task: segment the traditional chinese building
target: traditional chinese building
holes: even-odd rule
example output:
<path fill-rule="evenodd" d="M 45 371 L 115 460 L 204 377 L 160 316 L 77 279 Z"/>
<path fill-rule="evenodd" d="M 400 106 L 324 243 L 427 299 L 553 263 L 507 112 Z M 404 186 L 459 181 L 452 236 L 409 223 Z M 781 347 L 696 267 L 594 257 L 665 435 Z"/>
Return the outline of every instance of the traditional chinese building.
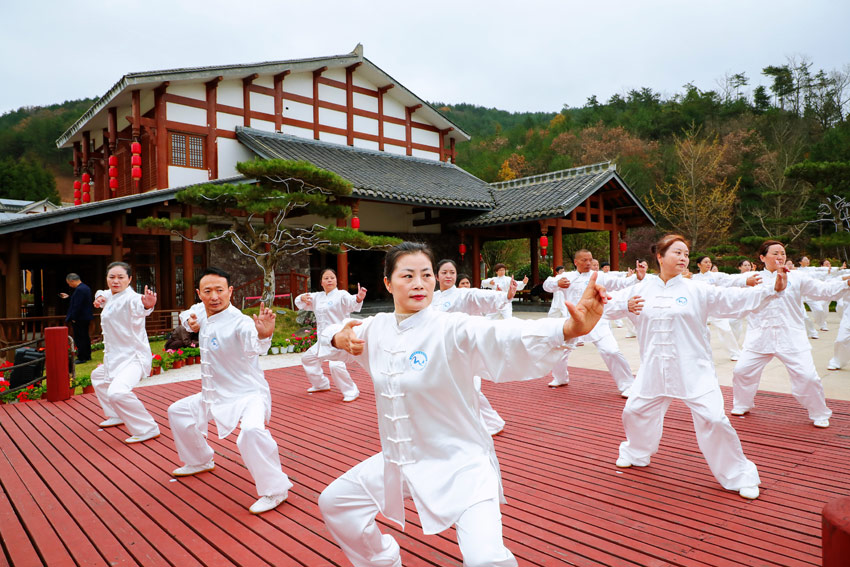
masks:
<path fill-rule="evenodd" d="M 74 271 L 97 287 L 109 262 L 122 259 L 135 267 L 136 286 L 155 286 L 163 309 L 190 305 L 197 272 L 211 262 L 230 269 L 240 290 L 260 275 L 256 267 L 241 260 L 228 244 L 196 245 L 169 233 L 137 227 L 138 220 L 151 216 L 174 217 L 195 213 L 174 200 L 175 193 L 189 185 L 211 182 L 250 182 L 237 174 L 235 164 L 256 157 L 306 160 L 349 179 L 355 187 L 349 201 L 362 231 L 430 241 L 439 255 L 464 259 L 464 267 L 479 280 L 479 247 L 489 239 L 528 238 L 534 263 L 539 259 L 538 245 L 552 243 L 553 263 L 561 263 L 560 236 L 564 231 L 610 231 L 611 249 L 616 251 L 625 229 L 654 221 L 611 164 L 601 164 L 489 185 L 455 165 L 456 145 L 470 138 L 450 120 L 363 56 L 361 45 L 352 52 L 336 56 L 261 63 L 166 70 L 125 75 L 56 141 L 59 148 L 74 148 L 75 206 L 0 221 L 2 271 L 5 318 L 20 313 L 21 278 L 9 276 L 28 269 L 33 275 L 34 296 L 46 298 L 34 311 L 45 315 L 63 312 L 55 298 L 67 272 Z M 330 259 L 321 253 L 294 259 L 278 271 L 301 275 L 300 286 L 312 272 L 330 263 L 338 268 L 341 288 L 359 282 L 379 292 L 381 252 L 351 251 Z"/>

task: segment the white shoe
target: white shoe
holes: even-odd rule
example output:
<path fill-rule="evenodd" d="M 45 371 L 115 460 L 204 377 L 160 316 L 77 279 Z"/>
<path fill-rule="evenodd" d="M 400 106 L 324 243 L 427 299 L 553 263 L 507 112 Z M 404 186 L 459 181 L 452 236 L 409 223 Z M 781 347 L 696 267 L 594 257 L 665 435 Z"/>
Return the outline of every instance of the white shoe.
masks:
<path fill-rule="evenodd" d="M 636 338 L 637 335 L 629 333 L 625 335 L 625 338 Z"/>
<path fill-rule="evenodd" d="M 628 468 L 632 466 L 632 464 L 628 459 L 621 457 L 619 457 L 616 461 L 615 465 L 619 468 Z"/>
<path fill-rule="evenodd" d="M 135 435 L 125 439 L 125 443 L 129 444 L 138 443 L 154 439 L 160 436 L 160 429 L 156 429 L 148 433 L 141 435 Z"/>
<path fill-rule="evenodd" d="M 815 421 L 814 420 L 813 425 L 818 428 L 828 428 L 830 424 L 828 419 L 820 419 Z"/>
<path fill-rule="evenodd" d="M 621 392 L 621 397 L 625 398 L 629 398 L 632 393 L 632 389 L 631 386 L 629 386 Z"/>
<path fill-rule="evenodd" d="M 827 332 L 829 331 L 828 327 L 825 326 L 821 328 L 820 331 L 824 331 Z"/>
<path fill-rule="evenodd" d="M 584 346 L 585 343 L 583 342 L 577 342 L 576 345 L 578 347 Z"/>
<path fill-rule="evenodd" d="M 731 355 L 730 358 L 731 361 L 738 361 L 739 359 L 739 355 Z"/>
<path fill-rule="evenodd" d="M 309 393 L 313 393 L 327 391 L 331 390 L 330 386 L 326 386 L 328 387 L 312 387 L 308 388 L 307 392 Z"/>
<path fill-rule="evenodd" d="M 116 426 L 123 425 L 123 420 L 117 417 L 109 417 L 104 421 L 99 424 L 99 427 L 104 428 L 112 427 Z"/>
<path fill-rule="evenodd" d="M 748 487 L 742 487 L 739 491 L 740 496 L 746 499 L 753 500 L 759 497 L 759 490 L 758 486 L 750 486 Z"/>
<path fill-rule="evenodd" d="M 733 407 L 731 411 L 730 412 L 731 415 L 736 416 L 742 416 L 749 412 L 749 408 L 743 408 Z"/>
<path fill-rule="evenodd" d="M 818 334 L 814 334 L 809 336 L 810 339 L 819 339 L 819 335 Z"/>
<path fill-rule="evenodd" d="M 623 328 L 623 326 L 622 322 L 618 320 L 615 325 L 616 325 L 617 328 Z"/>
<path fill-rule="evenodd" d="M 359 392 L 356 394 L 348 396 L 344 396 L 343 400 L 341 401 L 346 402 L 352 402 L 358 399 L 359 397 Z"/>
<path fill-rule="evenodd" d="M 253 514 L 260 514 L 274 509 L 287 499 L 288 495 L 288 491 L 285 493 L 276 495 L 264 496 L 260 497 L 248 510 Z"/>
<path fill-rule="evenodd" d="M 195 465 L 185 465 L 176 469 L 172 473 L 173 476 L 178 477 L 189 476 L 201 473 L 201 472 L 212 471 L 215 467 L 213 460 L 211 460 L 206 463 Z"/>
<path fill-rule="evenodd" d="M 548 382 L 548 386 L 552 388 L 556 388 L 561 386 L 565 386 L 569 384 L 569 379 L 568 379 L 562 383 L 559 379 L 555 378 L 549 384 Z"/>
<path fill-rule="evenodd" d="M 827 370 L 833 371 L 838 370 L 841 368 L 831 363 L 827 366 Z"/>

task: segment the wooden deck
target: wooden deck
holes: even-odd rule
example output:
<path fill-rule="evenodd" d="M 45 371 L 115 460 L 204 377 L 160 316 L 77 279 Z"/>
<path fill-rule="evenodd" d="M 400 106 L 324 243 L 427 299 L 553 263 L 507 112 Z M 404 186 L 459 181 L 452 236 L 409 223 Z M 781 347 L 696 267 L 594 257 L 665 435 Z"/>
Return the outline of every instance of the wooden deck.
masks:
<path fill-rule="evenodd" d="M 752 503 L 722 489 L 713 479 L 697 447 L 689 414 L 683 404 L 674 403 L 668 413 L 661 450 L 646 469 L 619 470 L 613 465 L 623 436 L 620 415 L 623 403 L 607 373 L 572 369 L 570 386 L 550 391 L 544 378 L 528 383 L 484 386 L 488 398 L 509 424 L 496 441 L 508 503 L 502 507 L 505 539 L 521 565 L 710 566 L 771 565 L 787 567 L 820 565 L 821 509 L 831 499 L 850 494 L 850 402 L 830 401 L 834 414 L 829 430 L 815 430 L 791 396 L 761 392 L 755 414 L 732 419 L 749 458 L 760 467 L 762 496 Z M 179 465 L 165 413 L 170 402 L 198 391 L 198 381 L 136 389 L 164 431 L 160 439 L 130 447 L 121 442 L 128 435 L 123 427 L 98 430 L 101 413 L 93 393 L 59 403 L 37 402 L 0 407 L 0 566 L 141 565 L 349 566 L 326 532 L 316 504 L 319 492 L 342 472 L 379 449 L 373 392 L 364 373 L 352 373 L 364 392 L 358 402 L 343 405 L 337 392 L 306 395 L 308 384 L 300 367 L 266 372 L 275 398 L 271 428 L 280 448 L 284 469 L 296 484 L 285 505 L 257 518 L 246 511 L 256 497 L 251 480 L 238 455 L 234 435 L 222 442 L 210 430 L 217 462 L 215 472 L 177 480 L 168 473 Z M 401 545 L 404 566 L 461 565 L 453 532 L 423 537 L 415 511 L 409 506 L 405 533 L 391 529 Z"/>

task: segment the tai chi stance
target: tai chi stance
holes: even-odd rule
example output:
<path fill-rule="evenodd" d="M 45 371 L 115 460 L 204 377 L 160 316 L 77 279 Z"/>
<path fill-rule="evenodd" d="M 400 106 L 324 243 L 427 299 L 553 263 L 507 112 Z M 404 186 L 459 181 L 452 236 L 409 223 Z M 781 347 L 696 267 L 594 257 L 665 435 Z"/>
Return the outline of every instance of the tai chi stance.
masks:
<path fill-rule="evenodd" d="M 340 322 L 354 312 L 360 312 L 367 290 L 358 286 L 358 292 L 356 296 L 337 288 L 337 275 L 333 269 L 327 268 L 321 274 L 322 292 L 300 294 L 296 297 L 295 304 L 299 309 L 315 311 L 317 337 L 329 325 Z M 307 391 L 311 393 L 330 390 L 330 383 L 323 373 L 319 340 L 301 356 L 301 363 L 311 384 Z M 351 402 L 359 398 L 359 390 L 348 372 L 344 363 L 337 361 L 329 361 L 329 368 L 332 379 L 343 395 L 343 402 Z"/>
<path fill-rule="evenodd" d="M 390 534 L 382 534 L 375 520 L 377 513 L 404 527 L 404 498 L 413 498 L 425 534 L 440 533 L 455 524 L 464 566 L 516 567 L 517 561 L 503 543 L 500 504 L 503 498 L 499 470 L 492 440 L 479 421 L 474 375 L 486 375 L 499 382 L 546 374 L 568 346 L 566 341 L 588 332 L 599 319 L 606 297 L 594 278 L 577 307 L 570 306 L 570 320 L 500 321 L 458 313 L 446 313 L 430 308 L 435 285 L 433 253 L 422 244 L 403 243 L 387 251 L 384 271 L 386 288 L 393 296 L 395 311 L 329 328 L 321 339 L 342 350 L 336 351 L 339 358 L 351 354 L 369 373 L 374 383 L 382 451 L 357 465 L 328 486 L 319 497 L 319 506 L 329 531 L 355 567 L 402 565 L 398 544 Z"/>
<path fill-rule="evenodd" d="M 791 393 L 806 410 L 815 427 L 827 428 L 832 413 L 826 404 L 823 387 L 811 354 L 811 345 L 806 337 L 805 314 L 802 297 L 825 301 L 847 297 L 848 281 L 837 279 L 826 282 L 801 275 L 794 271 L 788 273 L 788 288 L 779 300 L 769 308 L 749 314 L 747 318 L 747 331 L 742 354 L 733 371 L 733 404 L 732 415 L 743 415 L 752 410 L 763 369 L 775 356 L 786 366 L 791 383 Z M 760 274 L 763 281 L 762 286 L 772 286 L 775 278 L 784 268 L 786 260 L 785 248 L 779 241 L 769 240 L 760 245 L 759 256 L 765 268 Z"/>
<path fill-rule="evenodd" d="M 259 355 L 268 351 L 275 326 L 275 314 L 261 303 L 259 313 L 251 319 L 229 303 L 233 291 L 228 273 L 209 267 L 202 275 L 197 292 L 202 302 L 181 314 L 181 319 L 189 330 L 199 333 L 201 356 L 201 392 L 174 402 L 168 409 L 169 420 L 179 459 L 185 464 L 172 472 L 175 477 L 189 476 L 214 469 L 213 450 L 205 440 L 210 418 L 215 420 L 219 439 L 224 439 L 239 425 L 240 431 L 236 443 L 246 467 L 254 480 L 259 498 L 249 509 L 251 513 L 258 514 L 274 509 L 286 499 L 292 484 L 282 469 L 277 444 L 265 426 L 271 416 L 271 398 L 270 389 L 258 362 Z"/>
<path fill-rule="evenodd" d="M 706 325 L 709 316 L 727 317 L 759 308 L 772 301 L 785 287 L 785 275 L 776 278 L 775 287 L 743 288 L 723 288 L 683 278 L 682 274 L 688 267 L 688 247 L 683 237 L 668 234 L 657 243 L 655 252 L 660 268 L 659 276 L 649 275 L 639 284 L 616 295 L 605 315 L 614 316 L 626 314 L 636 325 L 642 363 L 622 416 L 627 440 L 620 444 L 617 467 L 647 466 L 658 449 L 662 435 L 664 416 L 672 400 L 680 399 L 690 408 L 698 444 L 713 474 L 724 489 L 737 491 L 744 499 L 758 498 L 760 481 L 756 466 L 745 457 L 740 441 L 724 412 L 724 402 L 715 372 Z"/>
<path fill-rule="evenodd" d="M 102 309 L 101 320 L 104 338 L 104 362 L 91 373 L 91 381 L 106 418 L 99 426 L 108 427 L 125 424 L 131 436 L 124 441 L 130 443 L 143 442 L 157 437 L 161 434 L 157 423 L 134 394 L 133 389 L 143 377 L 148 376 L 151 370 L 152 354 L 145 326 L 145 318 L 152 313 L 157 299 L 157 295 L 145 286 L 142 296 L 129 287 L 132 277 L 130 266 L 123 262 L 112 262 L 107 268 L 107 284 L 109 289 L 97 291 L 94 306 Z"/>

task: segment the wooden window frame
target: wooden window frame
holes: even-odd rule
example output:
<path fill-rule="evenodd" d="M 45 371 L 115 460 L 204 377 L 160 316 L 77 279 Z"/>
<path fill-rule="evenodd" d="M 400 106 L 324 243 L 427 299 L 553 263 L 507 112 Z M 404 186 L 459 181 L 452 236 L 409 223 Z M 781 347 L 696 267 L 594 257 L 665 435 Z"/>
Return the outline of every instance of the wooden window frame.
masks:
<path fill-rule="evenodd" d="M 183 167 L 193 169 L 207 169 L 206 164 L 206 135 L 192 133 L 180 131 L 174 131 L 168 130 L 168 166 Z M 184 136 L 185 140 L 185 154 L 186 164 L 174 163 L 173 157 L 174 155 L 174 135 Z M 201 166 L 191 165 L 190 142 L 190 138 L 198 139 L 200 144 Z"/>

